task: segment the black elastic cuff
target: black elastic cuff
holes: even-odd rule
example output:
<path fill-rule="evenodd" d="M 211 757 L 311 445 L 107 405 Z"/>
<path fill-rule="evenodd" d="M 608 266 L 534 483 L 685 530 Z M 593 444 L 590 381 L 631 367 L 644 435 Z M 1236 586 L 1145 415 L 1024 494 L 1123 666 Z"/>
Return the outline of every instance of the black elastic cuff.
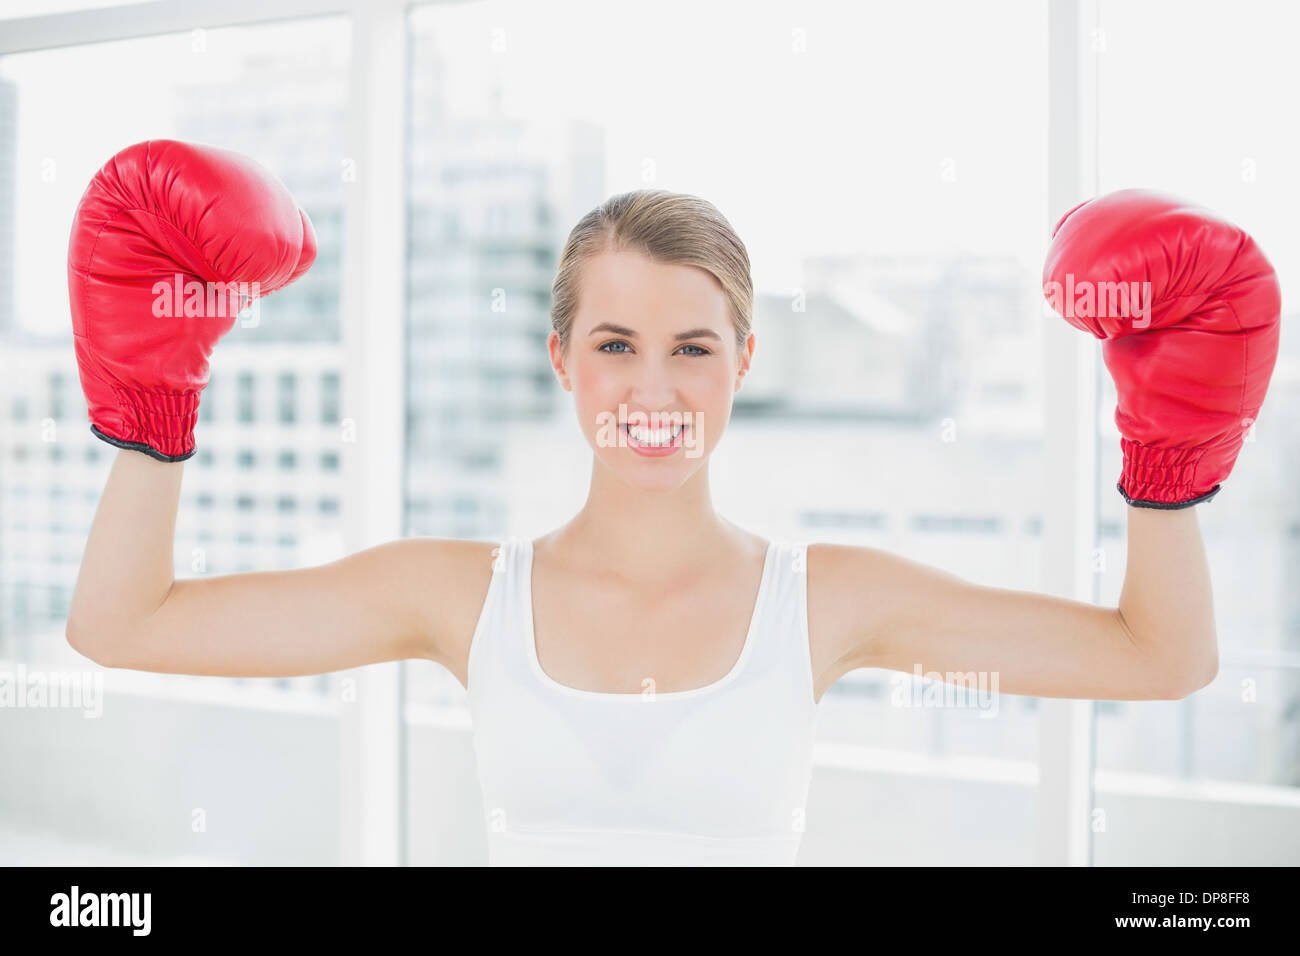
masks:
<path fill-rule="evenodd" d="M 1222 486 L 1218 484 L 1203 496 L 1184 502 L 1171 503 L 1137 500 L 1129 497 L 1120 483 L 1117 483 L 1116 488 L 1124 499 L 1130 506 L 1137 507 L 1164 510 L 1176 510 L 1185 508 L 1209 501 L 1219 492 Z"/>
<path fill-rule="evenodd" d="M 102 440 L 116 447 L 129 450 L 139 451 L 157 460 L 164 462 L 176 462 L 183 461 L 193 456 L 197 449 L 192 449 L 187 453 L 176 456 L 165 455 L 147 444 L 121 440 L 107 435 L 98 429 L 95 425 L 91 424 L 91 432 Z"/>

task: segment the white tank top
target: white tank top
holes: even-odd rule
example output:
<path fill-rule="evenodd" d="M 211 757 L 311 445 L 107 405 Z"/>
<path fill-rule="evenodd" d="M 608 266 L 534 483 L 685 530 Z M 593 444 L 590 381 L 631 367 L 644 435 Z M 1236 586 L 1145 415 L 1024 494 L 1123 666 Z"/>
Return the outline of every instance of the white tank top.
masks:
<path fill-rule="evenodd" d="M 805 545 L 771 540 L 744 647 L 730 672 L 709 685 L 684 691 L 653 694 L 592 692 L 557 683 L 540 668 L 534 637 L 531 594 L 532 540 L 513 536 L 502 542 L 468 656 L 468 692 L 478 776 L 485 802 L 490 865 L 793 865 L 803 831 L 817 713 L 808 640 Z"/>

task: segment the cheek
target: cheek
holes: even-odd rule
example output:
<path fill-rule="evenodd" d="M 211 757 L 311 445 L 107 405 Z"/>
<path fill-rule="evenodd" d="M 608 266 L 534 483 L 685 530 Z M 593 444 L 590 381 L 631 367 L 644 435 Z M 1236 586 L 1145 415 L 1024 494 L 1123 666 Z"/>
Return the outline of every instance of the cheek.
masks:
<path fill-rule="evenodd" d="M 620 396 L 624 391 L 619 384 L 617 377 L 599 363 L 588 360 L 581 360 L 570 365 L 571 383 L 574 409 L 584 430 L 589 433 L 599 427 L 598 417 L 605 413 L 616 412 Z"/>
<path fill-rule="evenodd" d="M 709 368 L 700 370 L 689 378 L 689 386 L 684 388 L 685 395 L 702 407 L 708 407 L 715 410 L 730 404 L 733 392 L 734 377 L 729 368 L 723 363 L 711 363 Z"/>
<path fill-rule="evenodd" d="M 682 380 L 680 392 L 684 408 L 690 410 L 695 416 L 695 439 L 704 450 L 713 449 L 730 419 L 733 397 L 732 385 L 733 379 L 724 363 L 710 363 L 710 368 L 701 369 Z"/>
<path fill-rule="evenodd" d="M 608 364 L 585 359 L 571 366 L 571 378 L 575 400 L 580 408 L 606 405 L 620 390 L 619 377 Z"/>

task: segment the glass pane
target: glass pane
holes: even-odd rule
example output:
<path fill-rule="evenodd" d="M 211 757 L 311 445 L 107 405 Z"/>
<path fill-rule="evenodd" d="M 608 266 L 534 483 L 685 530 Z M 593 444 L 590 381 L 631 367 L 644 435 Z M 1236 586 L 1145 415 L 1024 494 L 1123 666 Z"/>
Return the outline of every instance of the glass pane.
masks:
<path fill-rule="evenodd" d="M 87 10 L 96 10 L 112 7 L 136 6 L 146 0 L 134 0 L 128 3 L 121 0 L 5 0 L 0 6 L 0 20 L 30 17 Z"/>
<path fill-rule="evenodd" d="M 1099 69 L 1099 160 L 1100 192 L 1141 184 L 1199 202 L 1252 233 L 1278 272 L 1283 294 L 1282 350 L 1260 418 L 1217 498 L 1195 508 L 1210 562 L 1221 666 L 1214 683 L 1180 702 L 1107 702 L 1097 710 L 1097 803 L 1112 807 L 1107 830 L 1096 837 L 1096 861 L 1108 865 L 1293 863 L 1300 844 L 1279 837 L 1279 819 L 1300 820 L 1300 749 L 1296 746 L 1300 706 L 1300 592 L 1296 587 L 1300 545 L 1300 500 L 1295 479 L 1300 445 L 1300 384 L 1294 289 L 1300 278 L 1300 241 L 1291 212 L 1300 200 L 1300 185 L 1292 174 L 1300 142 L 1292 124 L 1277 123 L 1276 96 L 1300 87 L 1300 71 L 1289 42 L 1300 22 L 1295 11 L 1264 2 L 1246 2 L 1225 18 L 1217 4 L 1169 2 L 1101 5 Z M 1113 382 L 1102 368 L 1098 423 L 1101 544 L 1106 560 L 1098 581 L 1101 601 L 1117 605 L 1125 571 L 1126 506 L 1114 488 L 1122 467 Z M 1213 49 L 1214 69 L 1187 69 L 1188 51 Z M 1186 841 L 1186 832 L 1223 832 L 1223 840 Z"/>
<path fill-rule="evenodd" d="M 321 383 L 342 372 L 338 294 L 344 186 L 340 173 L 350 36 L 347 20 L 336 18 L 153 37 L 5 57 L 0 63 L 0 316 L 4 371 L 0 378 L 0 580 L 0 659 L 30 674 L 90 674 L 105 689 L 100 719 L 52 710 L 15 712 L 0 745 L 37 741 L 43 760 L 23 775 L 7 775 L 0 845 L 4 862 L 231 860 L 242 863 L 335 862 L 337 855 L 337 725 L 331 675 L 278 680 L 203 678 L 100 669 L 70 649 L 63 630 L 87 535 L 117 449 L 91 436 L 72 341 L 66 278 L 68 235 L 76 205 L 91 176 L 117 151 L 145 138 L 175 138 L 218 145 L 254 156 L 275 170 L 314 221 L 320 254 L 309 276 L 262 302 L 255 322 L 241 318 L 215 348 L 196 432 L 198 453 L 186 463 L 175 536 L 174 573 L 179 578 L 293 568 L 331 560 L 342 553 L 339 455 L 343 452 L 336 400 Z M 85 796 L 86 769 L 109 757 L 92 797 Z M 319 410 L 332 401 L 335 415 L 322 421 Z"/>
<path fill-rule="evenodd" d="M 829 2 L 716 5 L 665 2 L 612 42 L 605 5 L 490 3 L 414 10 L 411 114 L 408 533 L 498 541 L 506 533 L 537 537 L 566 522 L 584 504 L 593 458 L 548 360 L 550 289 L 563 242 L 579 218 L 612 194 L 653 186 L 703 196 L 723 211 L 748 246 L 755 288 L 755 360 L 709 468 L 715 507 L 727 518 L 760 535 L 885 548 L 985 584 L 1037 590 L 1042 521 L 1041 262 L 1045 224 L 1046 23 L 1043 5 L 1029 2 L 850 5 Z M 839 680 L 820 705 L 821 768 L 814 777 L 802 862 L 956 862 L 991 852 L 1001 863 L 1031 860 L 1037 700 L 1004 695 L 996 720 L 969 709 L 899 706 L 893 699 L 914 677 L 862 669 Z M 481 862 L 485 848 L 462 686 L 441 666 L 408 664 L 411 862 Z M 493 290 L 506 290 L 512 307 L 494 311 Z M 971 817 L 993 848 L 968 838 Z"/>

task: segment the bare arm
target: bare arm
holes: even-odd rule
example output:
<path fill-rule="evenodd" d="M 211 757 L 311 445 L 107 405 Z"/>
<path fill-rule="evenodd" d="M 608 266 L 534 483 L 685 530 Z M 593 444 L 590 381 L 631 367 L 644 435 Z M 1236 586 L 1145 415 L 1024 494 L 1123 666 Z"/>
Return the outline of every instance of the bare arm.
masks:
<path fill-rule="evenodd" d="M 1171 673 L 1190 679 L 1190 690 L 1199 689 L 1214 679 L 1218 671 L 1218 649 L 1210 573 L 1195 507 L 1169 511 L 1128 507 L 1127 554 L 1126 574 L 1117 611 L 1135 641 L 1140 642 L 1156 660 L 1161 661 Z"/>
<path fill-rule="evenodd" d="M 982 586 L 876 549 L 818 544 L 809 549 L 809 575 L 821 574 L 825 582 L 824 621 L 831 645 L 824 659 L 835 662 L 826 682 L 858 666 L 937 674 L 997 673 L 999 691 L 1033 696 L 1096 699 L 1179 699 L 1206 685 L 1217 673 L 1217 649 L 1208 566 L 1194 510 L 1162 511 L 1129 507 L 1127 570 L 1119 608 L 1104 607 L 1044 594 Z"/>
<path fill-rule="evenodd" d="M 428 538 L 393 541 L 314 568 L 173 580 L 173 541 L 183 463 L 162 463 L 135 451 L 119 450 L 93 522 L 70 608 L 66 637 L 75 649 L 106 666 L 197 675 L 266 677 L 317 674 L 406 657 L 441 658 L 434 644 L 450 617 L 455 589 L 441 586 L 485 544 Z"/>

